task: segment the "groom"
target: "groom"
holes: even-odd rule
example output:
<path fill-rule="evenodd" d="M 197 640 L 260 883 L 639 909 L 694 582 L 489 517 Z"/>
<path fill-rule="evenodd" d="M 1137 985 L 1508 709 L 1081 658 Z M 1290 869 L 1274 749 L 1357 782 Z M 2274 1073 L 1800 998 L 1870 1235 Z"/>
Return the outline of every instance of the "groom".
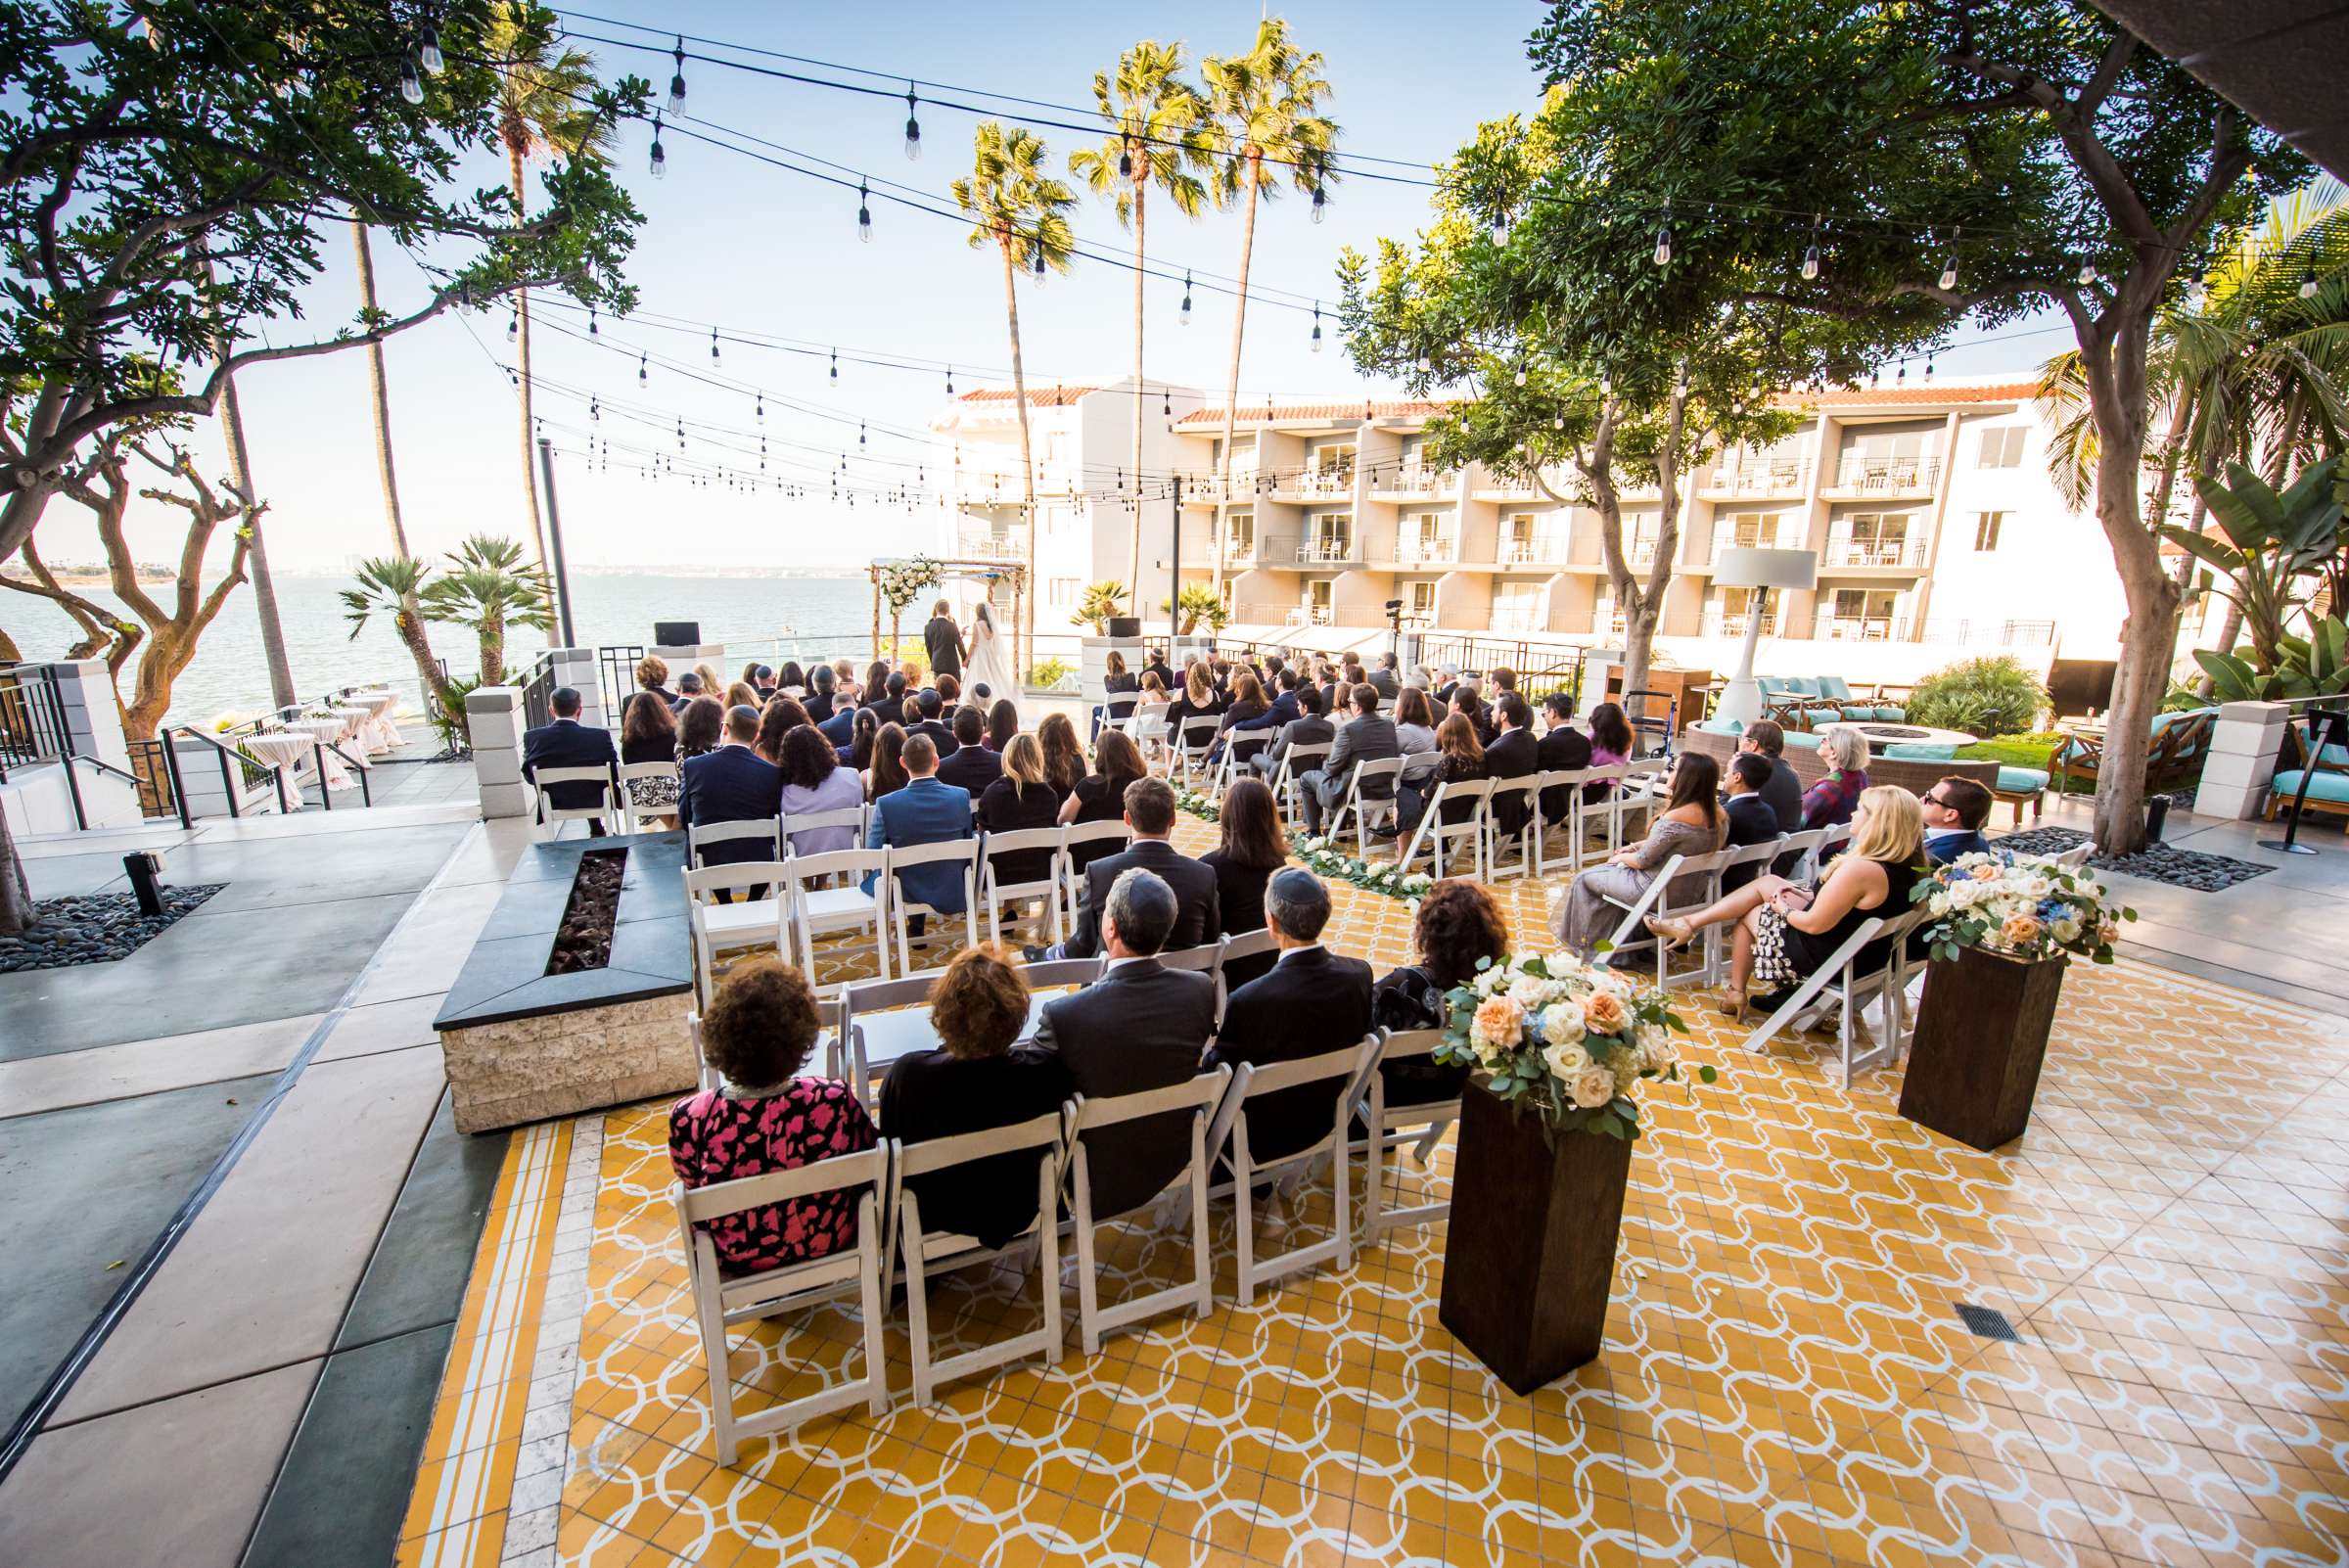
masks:
<path fill-rule="evenodd" d="M 933 616 L 925 629 L 925 640 L 932 675 L 949 674 L 961 679 L 963 647 L 959 630 L 951 618 L 949 601 L 942 597 L 933 606 Z"/>

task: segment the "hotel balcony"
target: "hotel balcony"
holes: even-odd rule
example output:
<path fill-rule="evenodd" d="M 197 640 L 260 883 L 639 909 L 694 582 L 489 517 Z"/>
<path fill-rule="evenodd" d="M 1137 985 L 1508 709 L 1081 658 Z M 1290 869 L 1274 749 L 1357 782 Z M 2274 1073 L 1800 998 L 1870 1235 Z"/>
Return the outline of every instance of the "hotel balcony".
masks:
<path fill-rule="evenodd" d="M 1271 498 L 1276 501 L 1295 503 L 1352 499 L 1355 492 L 1355 473 L 1351 464 L 1334 468 L 1274 471 L 1269 475 Z"/>
<path fill-rule="evenodd" d="M 1239 601 L 1234 608 L 1232 620 L 1244 624 L 1268 625 L 1330 625 L 1334 623 L 1333 610 L 1328 606 L 1313 606 L 1283 601 Z"/>
<path fill-rule="evenodd" d="M 961 559 L 985 561 L 1024 561 L 1027 547 L 1024 530 L 1016 528 L 1008 531 L 962 530 L 957 534 L 956 553 Z"/>
<path fill-rule="evenodd" d="M 1717 467 L 1702 486 L 1700 494 L 1720 498 L 1758 497 L 1800 497 L 1804 492 L 1809 474 L 1809 463 L 1799 460 L 1755 461 Z"/>
<path fill-rule="evenodd" d="M 1874 540 L 1844 537 L 1830 537 L 1824 556 L 1823 567 L 1828 570 L 1877 569 L 1901 571 L 1921 571 L 1925 563 L 1925 544 L 1921 535 L 1903 538 Z"/>
<path fill-rule="evenodd" d="M 1221 543 L 1222 562 L 1227 567 L 1250 567 L 1265 563 L 1286 564 L 1294 542 L 1293 538 L 1283 537 L 1259 539 L 1254 533 L 1225 539 Z"/>
<path fill-rule="evenodd" d="M 1361 558 L 1359 540 L 1350 534 L 1314 536 L 1302 539 L 1295 544 L 1292 559 L 1299 564 L 1313 565 L 1357 564 Z"/>
<path fill-rule="evenodd" d="M 1392 559 L 1400 565 L 1451 564 L 1457 560 L 1457 534 L 1446 533 L 1431 539 L 1411 533 L 1398 535 Z"/>
<path fill-rule="evenodd" d="M 1751 613 L 1709 610 L 1703 616 L 1701 625 L 1702 634 L 1712 636 L 1743 636 L 1747 631 Z M 1763 635 L 1776 635 L 1780 619 L 1775 611 L 1762 613 L 1760 630 Z"/>
<path fill-rule="evenodd" d="M 1721 530 L 1712 535 L 1706 562 L 1717 562 L 1725 550 L 1735 548 L 1759 548 L 1763 549 L 1801 548 L 1797 543 L 1783 542 L 1775 536 L 1767 534 L 1741 540 L 1733 530 Z"/>
<path fill-rule="evenodd" d="M 1929 496 L 1939 484 L 1943 460 L 1937 455 L 1878 458 L 1848 453 L 1843 457 L 1827 494 L 1838 496 Z"/>
<path fill-rule="evenodd" d="M 1402 501 L 1449 498 L 1456 492 L 1457 472 L 1443 471 L 1417 461 L 1399 461 L 1372 465 L 1369 469 L 1370 494 L 1379 500 Z"/>
<path fill-rule="evenodd" d="M 1243 501 L 1254 499 L 1261 493 L 1257 469 L 1253 466 L 1235 466 L 1231 473 L 1227 489 L 1221 475 L 1213 471 L 1183 475 L 1183 498 L 1186 505 L 1212 506 L 1227 499 Z"/>
<path fill-rule="evenodd" d="M 1496 564 L 1504 567 L 1552 569 L 1569 565 L 1590 565 L 1600 559 L 1595 539 L 1590 540 L 1578 550 L 1572 536 L 1561 533 L 1543 533 L 1528 539 L 1501 539 L 1497 550 Z"/>
<path fill-rule="evenodd" d="M 1927 643 L 1993 643 L 2008 646 L 2050 646 L 2055 641 L 2055 623 L 2044 621 L 1970 621 L 1962 618 L 1928 620 L 1915 639 Z"/>
<path fill-rule="evenodd" d="M 1822 613 L 1816 620 L 1813 636 L 1821 640 L 1875 642 L 1908 641 L 1911 639 L 1912 623 L 1906 618 L 1875 616 L 1851 617 Z"/>

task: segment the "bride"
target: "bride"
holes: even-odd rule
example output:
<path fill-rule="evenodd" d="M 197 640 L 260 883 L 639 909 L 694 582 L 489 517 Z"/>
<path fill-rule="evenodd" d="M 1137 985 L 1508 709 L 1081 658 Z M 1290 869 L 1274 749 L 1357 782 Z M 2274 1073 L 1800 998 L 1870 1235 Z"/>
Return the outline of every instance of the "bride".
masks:
<path fill-rule="evenodd" d="M 969 651 L 964 682 L 966 691 L 975 684 L 985 684 L 990 692 L 990 701 L 1008 700 L 1017 705 L 1020 693 L 1008 648 L 993 625 L 989 605 L 982 600 L 974 609 L 974 619 L 968 636 Z"/>

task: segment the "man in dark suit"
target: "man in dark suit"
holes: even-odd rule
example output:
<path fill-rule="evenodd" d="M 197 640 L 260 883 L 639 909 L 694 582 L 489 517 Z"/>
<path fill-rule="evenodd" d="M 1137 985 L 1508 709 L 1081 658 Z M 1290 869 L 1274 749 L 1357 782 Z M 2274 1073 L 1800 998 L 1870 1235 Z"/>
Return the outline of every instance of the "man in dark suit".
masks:
<path fill-rule="evenodd" d="M 704 684 L 699 674 L 691 669 L 678 674 L 676 678 L 676 695 L 672 704 L 672 712 L 681 715 L 684 709 L 697 697 L 704 695 L 717 695 L 704 692 Z"/>
<path fill-rule="evenodd" d="M 864 693 L 864 711 L 874 714 L 876 728 L 891 723 L 904 724 L 903 699 L 910 682 L 902 670 L 891 670 L 879 691 L 869 690 Z"/>
<path fill-rule="evenodd" d="M 1533 713 L 1524 698 L 1512 690 L 1503 694 L 1493 707 L 1499 723 L 1496 737 L 1485 749 L 1486 775 L 1497 782 L 1537 775 L 1541 766 L 1537 745 L 1532 729 Z M 1522 832 L 1531 802 L 1521 791 L 1496 796 L 1493 805 L 1494 825 L 1503 839 Z"/>
<path fill-rule="evenodd" d="M 1265 898 L 1266 924 L 1280 953 L 1271 971 L 1230 992 L 1215 1047 L 1208 1053 L 1207 1066 L 1267 1066 L 1358 1045 L 1372 1028 L 1372 970 L 1365 961 L 1333 953 L 1318 940 L 1332 912 L 1329 893 L 1313 873 L 1293 867 L 1278 871 L 1267 881 Z M 1330 1130 L 1337 1084 L 1322 1081 L 1279 1091 L 1253 1102 L 1247 1111 L 1251 1159 L 1260 1167 L 1305 1147 Z"/>
<path fill-rule="evenodd" d="M 984 720 L 980 708 L 964 705 L 956 710 L 951 726 L 957 748 L 939 762 L 937 777 L 941 782 L 964 788 L 975 801 L 1002 772 L 1001 757 L 983 746 Z"/>
<path fill-rule="evenodd" d="M 932 674 L 952 674 L 959 680 L 961 675 L 963 647 L 959 629 L 951 619 L 949 602 L 942 597 L 934 603 L 933 616 L 925 627 L 924 638 Z"/>
<path fill-rule="evenodd" d="M 941 717 L 944 711 L 944 699 L 934 687 L 922 687 L 914 694 L 922 715 L 920 722 L 907 728 L 908 739 L 917 734 L 929 737 L 941 760 L 953 756 L 960 745 L 953 731 Z"/>
<path fill-rule="evenodd" d="M 523 776 L 535 782 L 536 768 L 609 767 L 616 782 L 619 755 L 609 730 L 583 726 L 577 720 L 582 699 L 576 688 L 559 687 L 550 696 L 551 721 L 525 734 Z M 572 809 L 593 807 L 601 800 L 617 800 L 617 782 L 607 794 L 589 780 L 549 784 L 545 789 L 548 804 L 555 808 Z M 601 820 L 589 820 L 590 836 L 603 837 L 605 830 Z"/>
<path fill-rule="evenodd" d="M 911 778 L 907 786 L 875 801 L 864 847 L 916 847 L 973 837 L 973 807 L 968 792 L 939 781 L 937 750 L 926 735 L 908 736 L 900 759 Z M 944 913 L 961 913 L 966 907 L 964 881 L 954 864 L 920 865 L 896 876 L 904 898 Z M 871 893 L 877 878 L 868 874 L 863 883 L 864 892 Z"/>
<path fill-rule="evenodd" d="M 1299 780 L 1309 833 L 1318 833 L 1324 814 L 1335 809 L 1346 796 L 1356 763 L 1401 757 L 1399 740 L 1392 720 L 1376 713 L 1378 698 L 1375 688 L 1363 682 L 1353 687 L 1350 695 L 1355 716 L 1336 731 L 1333 746 L 1320 766 L 1308 772 Z M 1384 800 L 1392 794 L 1391 782 L 1365 788 L 1365 795 Z"/>
<path fill-rule="evenodd" d="M 1086 866 L 1075 930 L 1053 957 L 1089 957 L 1104 950 L 1100 921 L 1110 894 L 1122 873 L 1136 868 L 1148 871 L 1172 889 L 1178 909 L 1163 945 L 1177 950 L 1217 940 L 1221 931 L 1218 882 L 1213 868 L 1174 850 L 1170 841 L 1175 813 L 1174 791 L 1164 779 L 1152 775 L 1128 785 L 1124 799 L 1124 820 L 1135 836 L 1128 851 L 1095 859 Z M 1038 948 L 1028 953 L 1032 960 L 1046 955 Z"/>
<path fill-rule="evenodd" d="M 1725 848 L 1738 848 L 1775 841 L 1780 835 L 1776 813 L 1761 793 L 1772 776 L 1768 761 L 1754 753 L 1740 753 L 1732 757 L 1724 789 L 1727 832 Z M 1739 864 L 1723 873 L 1724 894 L 1742 888 L 1768 867 L 1763 864 Z"/>
<path fill-rule="evenodd" d="M 1995 801 L 1990 790 L 1977 780 L 1957 776 L 1945 776 L 1921 797 L 1920 804 L 1926 830 L 1925 847 L 1930 863 L 1936 866 L 1947 865 L 1964 853 L 1988 852 L 1989 842 L 1979 830 L 1987 821 Z"/>
<path fill-rule="evenodd" d="M 1244 746 L 1238 737 L 1243 731 L 1253 736 L 1267 732 L 1275 735 L 1299 716 L 1299 678 L 1295 671 L 1289 670 L 1279 674 L 1276 693 L 1265 713 L 1252 718 L 1232 722 L 1230 742 L 1235 760 L 1240 765 L 1251 765 L 1268 753 L 1269 748 L 1261 739 Z"/>
<path fill-rule="evenodd" d="M 1154 648 L 1147 651 L 1144 671 L 1157 674 L 1164 689 L 1170 693 L 1176 692 L 1178 688 L 1175 675 L 1168 662 L 1165 649 Z"/>
<path fill-rule="evenodd" d="M 1590 766 L 1590 743 L 1588 735 L 1572 726 L 1575 705 L 1572 696 L 1563 691 L 1550 694 L 1544 701 L 1547 728 L 1538 743 L 1537 758 L 1543 771 L 1578 771 Z M 1542 808 L 1545 820 L 1552 823 L 1563 822 L 1571 811 L 1571 789 L 1565 786 L 1555 786 L 1542 792 Z"/>
<path fill-rule="evenodd" d="M 1318 693 L 1310 685 L 1301 684 L 1296 693 L 1299 716 L 1281 727 L 1271 747 L 1250 760 L 1252 766 L 1267 779 L 1276 771 L 1295 744 L 1314 745 L 1334 741 L 1335 727 L 1321 715 Z"/>
<path fill-rule="evenodd" d="M 1135 1093 L 1184 1083 L 1201 1072 L 1201 1055 L 1216 1026 L 1215 983 L 1203 973 L 1168 969 L 1155 957 L 1178 936 L 1179 895 L 1152 871 L 1129 866 L 1109 883 L 1097 904 L 1099 939 L 1109 963 L 1096 983 L 1044 1005 L 1032 1050 L 1060 1064 L 1071 1090 L 1094 1099 Z M 1188 1159 L 1191 1117 L 1185 1112 L 1117 1126 L 1084 1137 L 1095 1218 L 1121 1214 L 1150 1200 L 1169 1183 Z"/>
<path fill-rule="evenodd" d="M 1747 726 L 1739 740 L 1738 751 L 1756 753 L 1772 765 L 1773 777 L 1761 792 L 1777 816 L 1781 832 L 1792 833 L 1801 830 L 1803 787 L 1793 769 L 1783 759 L 1783 730 L 1775 721 L 1764 719 Z"/>
<path fill-rule="evenodd" d="M 1448 710 L 1452 697 L 1462 683 L 1459 667 L 1452 663 L 1446 663 L 1442 668 L 1433 695 L 1433 702 L 1440 714 Z"/>
<path fill-rule="evenodd" d="M 1401 687 L 1396 655 L 1391 652 L 1378 656 L 1376 667 L 1370 670 L 1367 679 L 1377 691 L 1383 702 L 1390 704 L 1398 697 Z"/>
<path fill-rule="evenodd" d="M 685 827 L 777 818 L 782 778 L 781 769 L 760 758 L 752 748 L 761 719 L 759 710 L 740 704 L 728 711 L 721 743 L 713 752 L 685 760 L 681 766 L 679 820 Z M 710 845 L 701 852 L 700 862 L 707 866 L 777 859 L 779 851 L 772 838 L 728 840 Z M 747 895 L 754 899 L 764 896 L 761 889 L 752 889 Z"/>

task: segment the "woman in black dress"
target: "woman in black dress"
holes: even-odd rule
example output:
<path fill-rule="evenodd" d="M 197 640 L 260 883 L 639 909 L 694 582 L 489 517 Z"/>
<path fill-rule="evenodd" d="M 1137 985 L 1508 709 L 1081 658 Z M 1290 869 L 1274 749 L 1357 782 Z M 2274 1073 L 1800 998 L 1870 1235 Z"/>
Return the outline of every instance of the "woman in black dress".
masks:
<path fill-rule="evenodd" d="M 1421 901 L 1414 925 L 1414 944 L 1421 957 L 1418 964 L 1400 968 L 1377 980 L 1373 990 L 1373 1019 L 1380 1027 L 1397 1033 L 1446 1027 L 1449 1018 L 1448 992 L 1474 979 L 1480 958 L 1497 961 L 1508 949 L 1508 928 L 1499 907 L 1482 886 L 1459 878 L 1437 883 Z M 1426 1057 L 1381 1064 L 1389 1104 L 1415 1104 L 1457 1097 L 1470 1072 L 1465 1066 L 1443 1066 Z"/>
<path fill-rule="evenodd" d="M 1121 730 L 1104 730 L 1095 745 L 1095 771 L 1080 780 L 1059 811 L 1058 820 L 1065 825 L 1119 821 L 1124 815 L 1124 800 L 1127 787 L 1149 773 L 1136 743 Z M 1071 846 L 1070 856 L 1073 869 L 1082 873 L 1091 860 L 1123 851 L 1116 842 L 1102 841 Z"/>
<path fill-rule="evenodd" d="M 669 703 L 658 692 L 649 688 L 631 694 L 623 711 L 620 757 L 623 764 L 669 762 L 677 761 L 677 724 Z M 628 786 L 631 799 L 638 807 L 668 807 L 661 819 L 666 827 L 674 828 L 680 781 L 673 775 L 633 779 Z"/>
<path fill-rule="evenodd" d="M 1287 846 L 1274 796 L 1267 784 L 1256 778 L 1236 779 L 1224 793 L 1220 811 L 1221 844 L 1200 858 L 1216 872 L 1222 936 L 1237 936 L 1265 930 L 1264 893 L 1270 875 L 1287 863 Z M 1275 951 L 1227 961 L 1222 970 L 1227 992 L 1268 972 L 1278 957 Z"/>
<path fill-rule="evenodd" d="M 1064 713 L 1046 715 L 1036 731 L 1042 753 L 1046 782 L 1064 803 L 1086 773 L 1085 755 L 1077 740 L 1073 723 Z"/>
<path fill-rule="evenodd" d="M 1483 748 L 1469 719 L 1459 713 L 1449 715 L 1437 728 L 1438 762 L 1433 772 L 1418 774 L 1397 786 L 1398 835 L 1406 838 L 1416 831 L 1434 796 L 1444 783 L 1476 781 L 1487 776 Z M 1443 809 L 1443 825 L 1451 826 L 1474 814 L 1476 802 L 1468 799 L 1447 800 Z"/>
<path fill-rule="evenodd" d="M 678 728 L 675 755 L 678 762 L 715 750 L 721 741 L 725 713 L 725 706 L 714 697 L 706 695 L 693 698 L 677 713 Z"/>
<path fill-rule="evenodd" d="M 1003 754 L 1003 774 L 989 784 L 976 803 L 976 825 L 987 834 L 997 834 L 1055 826 L 1061 802 L 1044 778 L 1042 751 L 1036 735 L 1018 733 Z M 1049 877 L 1053 852 L 1047 848 L 990 854 L 998 884 L 1011 885 L 1041 881 Z"/>

